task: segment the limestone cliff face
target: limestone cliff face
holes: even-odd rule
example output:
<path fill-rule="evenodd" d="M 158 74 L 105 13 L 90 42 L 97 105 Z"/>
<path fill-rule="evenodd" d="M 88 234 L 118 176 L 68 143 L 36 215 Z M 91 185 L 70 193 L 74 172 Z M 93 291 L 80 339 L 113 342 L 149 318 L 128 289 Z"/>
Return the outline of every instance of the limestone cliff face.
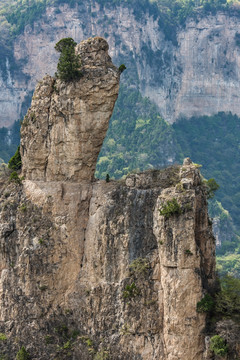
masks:
<path fill-rule="evenodd" d="M 48 181 L 55 180 L 69 180 L 77 182 L 84 180 L 91 180 L 94 174 L 97 158 L 107 130 L 110 117 L 117 97 L 119 86 L 119 71 L 114 67 L 108 54 L 108 44 L 104 39 L 95 37 L 79 43 L 75 52 L 80 55 L 82 76 L 80 80 L 69 83 L 63 83 L 47 75 L 36 87 L 31 106 L 24 120 L 21 133 L 21 151 L 23 162 L 23 174 L 27 179 Z"/>
<path fill-rule="evenodd" d="M 111 49 L 110 53 L 115 63 L 119 65 L 124 62 L 129 70 L 123 76 L 123 81 L 132 86 L 139 87 L 143 95 L 147 96 L 158 105 L 161 114 L 166 121 L 173 122 L 181 116 L 188 117 L 195 115 L 210 115 L 222 111 L 235 113 L 240 116 L 239 99 L 239 82 L 240 52 L 235 35 L 240 33 L 239 17 L 233 15 L 229 16 L 220 12 L 213 16 L 201 17 L 195 21 L 190 18 L 184 29 L 178 30 L 177 36 L 178 42 L 177 46 L 166 40 L 161 29 L 161 21 L 157 18 L 144 14 L 144 18 L 136 18 L 132 10 L 126 7 L 102 7 L 94 1 L 90 4 L 86 1 L 71 8 L 65 4 L 56 9 L 52 7 L 48 9 L 42 19 L 35 22 L 33 28 L 26 26 L 24 33 L 18 36 L 14 44 L 14 57 L 16 64 L 14 74 L 10 69 L 7 58 L 0 79 L 1 86 L 0 93 L 0 126 L 8 125 L 20 117 L 23 102 L 35 87 L 37 81 L 47 73 L 54 74 L 57 61 L 57 55 L 54 49 L 55 43 L 62 38 L 68 36 L 72 37 L 78 42 L 90 36 L 97 34 L 104 37 L 108 40 Z"/>
<path fill-rule="evenodd" d="M 178 167 L 129 176 L 125 182 L 103 182 L 85 183 L 54 181 L 49 182 L 25 180 L 22 185 L 6 184 L 1 186 L 1 233 L 0 252 L 1 262 L 0 301 L 0 330 L 9 339 L 1 345 L 1 352 L 13 358 L 23 344 L 32 357 L 39 360 L 60 359 L 98 359 L 105 354 L 110 359 L 205 360 L 205 315 L 196 312 L 196 305 L 206 293 L 211 291 L 215 275 L 214 241 L 208 221 L 205 191 L 201 184 L 198 169 L 191 164 Z M 181 209 L 181 214 L 173 214 L 168 218 L 161 215 L 159 209 L 175 197 Z"/>
<path fill-rule="evenodd" d="M 215 243 L 208 220 L 206 194 L 198 169 L 187 159 L 183 165 L 159 171 L 152 171 L 128 176 L 125 181 L 92 181 L 97 156 L 118 91 L 119 74 L 108 58 L 106 40 L 95 38 L 81 43 L 77 48 L 83 62 L 83 77 L 76 83 L 68 84 L 57 81 L 48 76 L 37 86 L 31 107 L 23 123 L 21 150 L 25 180 L 16 183 L 10 182 L 2 175 L 0 191 L 0 262 L 1 266 L 0 291 L 0 332 L 5 334 L 6 340 L 0 343 L 1 353 L 13 359 L 21 346 L 25 346 L 32 359 L 41 360 L 65 359 L 82 360 L 98 359 L 125 360 L 201 360 L 206 359 L 205 336 L 206 314 L 196 312 L 197 304 L 206 293 L 211 293 L 215 279 Z M 177 210 L 166 214 L 159 212 L 170 202 L 177 202 Z"/>

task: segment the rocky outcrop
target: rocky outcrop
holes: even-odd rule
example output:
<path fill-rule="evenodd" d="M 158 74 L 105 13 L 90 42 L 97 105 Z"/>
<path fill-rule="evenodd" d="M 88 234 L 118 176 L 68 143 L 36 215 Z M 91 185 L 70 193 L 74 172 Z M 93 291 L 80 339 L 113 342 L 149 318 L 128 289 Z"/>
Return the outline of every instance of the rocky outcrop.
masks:
<path fill-rule="evenodd" d="M 49 76 L 45 76 L 43 81 L 39 82 L 34 93 L 32 103 L 22 125 L 21 136 L 21 152 L 23 163 L 23 174 L 26 179 L 49 181 L 58 180 L 79 182 L 85 180 L 91 180 L 94 174 L 97 158 L 107 130 L 110 117 L 117 97 L 119 86 L 119 71 L 114 67 L 108 54 L 108 44 L 104 39 L 96 37 L 82 42 L 76 47 L 76 53 L 80 56 L 82 77 L 76 82 L 64 83 Z"/>
<path fill-rule="evenodd" d="M 14 44 L 14 72 L 12 71 L 7 57 L 0 78 L 1 87 L 0 94 L 0 126 L 8 125 L 21 116 L 23 101 L 32 93 L 37 81 L 44 76 L 45 72 L 52 74 L 56 71 L 57 55 L 54 49 L 55 43 L 62 38 L 68 36 L 72 37 L 78 42 L 90 36 L 97 34 L 106 38 L 110 45 L 110 54 L 116 64 L 124 62 L 127 67 L 128 71 L 122 78 L 125 83 L 140 89 L 143 95 L 148 97 L 156 103 L 163 118 L 171 123 L 182 117 L 190 117 L 196 115 L 212 115 L 220 111 L 231 112 L 240 116 L 239 99 L 239 74 L 240 52 L 237 37 L 240 32 L 239 19 L 237 15 L 218 12 L 216 15 L 200 16 L 195 20 L 190 18 L 187 22 L 186 27 L 177 30 L 178 46 L 166 40 L 162 28 L 162 22 L 156 17 L 150 16 L 147 11 L 141 16 L 136 17 L 133 10 L 124 6 L 102 6 L 94 1 L 90 3 L 85 1 L 73 7 L 63 4 L 59 8 L 49 7 L 42 19 L 35 22 L 32 28 L 29 24 L 25 28 L 24 33 L 18 36 Z"/>
<path fill-rule="evenodd" d="M 99 37 L 82 42 L 76 50 L 81 55 L 83 77 L 76 83 L 63 83 L 48 76 L 37 86 L 31 106 L 23 123 L 21 147 L 24 179 L 15 177 L 11 183 L 2 174 L 0 188 L 0 262 L 1 266 L 0 289 L 0 353 L 13 359 L 23 345 L 32 359 L 41 360 L 67 359 L 158 360 L 202 360 L 206 358 L 205 337 L 206 314 L 197 312 L 197 304 L 206 293 L 211 293 L 215 279 L 215 243 L 208 220 L 206 194 L 198 168 L 187 158 L 183 165 L 162 170 L 130 175 L 124 180 L 107 182 L 92 180 L 98 153 L 118 91 L 119 73 L 110 61 L 107 52 L 107 43 Z"/>
<path fill-rule="evenodd" d="M 205 190 L 201 183 L 198 170 L 191 164 L 160 171 L 153 171 L 129 176 L 125 182 L 103 181 L 82 184 L 64 181 L 50 182 L 24 180 L 23 185 L 5 184 L 1 189 L 1 231 L 0 254 L 1 258 L 0 307 L 0 331 L 6 335 L 7 341 L 1 344 L 2 352 L 13 358 L 23 344 L 34 359 L 43 360 L 68 358 L 85 360 L 106 358 L 114 359 L 200 360 L 204 358 L 205 344 L 204 337 L 205 315 L 196 311 L 197 302 L 211 289 L 215 278 L 214 240 L 208 220 Z M 181 210 L 167 217 L 160 214 L 161 207 L 175 198 Z"/>

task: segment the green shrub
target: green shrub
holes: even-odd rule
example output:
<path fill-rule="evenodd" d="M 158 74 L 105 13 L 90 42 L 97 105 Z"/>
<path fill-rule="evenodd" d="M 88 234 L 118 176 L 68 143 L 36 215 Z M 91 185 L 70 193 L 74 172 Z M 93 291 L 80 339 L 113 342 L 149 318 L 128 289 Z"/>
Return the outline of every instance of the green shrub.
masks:
<path fill-rule="evenodd" d="M 134 282 L 131 285 L 127 284 L 123 292 L 123 297 L 126 299 L 135 297 L 140 294 L 140 288 L 139 290 Z"/>
<path fill-rule="evenodd" d="M 186 255 L 191 256 L 194 254 L 188 249 L 186 249 L 185 252 Z"/>
<path fill-rule="evenodd" d="M 20 151 L 20 147 L 19 145 L 16 151 L 16 152 L 13 157 L 9 160 L 8 167 L 13 170 L 20 170 L 22 166 L 21 156 Z"/>
<path fill-rule="evenodd" d="M 223 338 L 222 338 L 218 335 L 214 335 L 216 336 L 211 337 L 210 342 L 210 350 L 214 352 L 215 355 L 224 356 L 227 354 L 228 350 L 228 346 Z"/>
<path fill-rule="evenodd" d="M 221 314 L 225 316 L 231 316 L 231 318 L 235 317 L 239 319 L 240 309 L 240 279 L 235 278 L 230 276 L 224 276 L 226 277 L 221 278 L 220 282 L 221 290 L 217 295 L 216 293 L 216 311 Z"/>
<path fill-rule="evenodd" d="M 6 341 L 7 340 L 7 336 L 3 333 L 0 333 L 0 343 L 2 341 Z"/>
<path fill-rule="evenodd" d="M 72 345 L 70 340 L 68 340 L 65 344 L 64 342 L 63 348 L 64 350 L 69 349 L 71 349 Z"/>
<path fill-rule="evenodd" d="M 109 358 L 109 352 L 105 350 L 100 350 L 102 351 L 97 352 L 94 357 L 94 360 L 108 360 Z"/>
<path fill-rule="evenodd" d="M 120 74 L 124 71 L 126 70 L 126 66 L 123 64 L 122 63 L 119 67 Z"/>
<path fill-rule="evenodd" d="M 59 63 L 58 61 L 56 77 L 57 76 L 61 80 L 67 82 L 78 80 L 82 75 L 81 71 L 79 70 L 80 64 L 80 56 L 75 54 L 75 46 L 78 44 L 71 38 L 62 38 L 55 46 L 55 50 L 59 52 L 60 52 Z"/>
<path fill-rule="evenodd" d="M 45 338 L 45 342 L 47 345 L 53 343 L 53 337 L 50 335 L 46 335 Z"/>
<path fill-rule="evenodd" d="M 143 274 L 147 272 L 149 268 L 149 261 L 146 259 L 142 258 L 138 258 L 134 260 L 133 260 L 129 267 L 131 272 L 138 274 Z"/>
<path fill-rule="evenodd" d="M 20 211 L 22 212 L 26 212 L 27 208 L 28 207 L 24 204 L 22 204 L 19 208 Z"/>
<path fill-rule="evenodd" d="M 22 346 L 22 347 L 18 352 L 16 358 L 18 360 L 29 360 L 30 358 L 30 357 L 24 346 Z"/>
<path fill-rule="evenodd" d="M 215 193 L 219 188 L 220 187 L 217 183 L 214 178 L 210 178 L 210 179 L 205 182 L 205 183 L 207 187 L 207 198 L 210 199 L 214 197 Z"/>
<path fill-rule="evenodd" d="M 16 182 L 17 184 L 21 184 L 21 177 L 20 179 L 16 171 L 13 171 L 10 175 L 9 179 L 10 179 L 11 182 Z"/>
<path fill-rule="evenodd" d="M 173 200 L 168 200 L 167 203 L 162 205 L 161 209 L 159 209 L 160 213 L 160 215 L 162 215 L 166 218 L 168 219 L 171 216 L 175 214 L 178 215 L 180 215 L 182 211 L 180 206 L 176 199 L 176 198 L 171 199 Z"/>
<path fill-rule="evenodd" d="M 202 300 L 197 303 L 197 312 L 201 313 L 204 312 L 209 312 L 213 310 L 215 304 L 213 298 L 208 294 L 206 294 L 202 299 Z"/>

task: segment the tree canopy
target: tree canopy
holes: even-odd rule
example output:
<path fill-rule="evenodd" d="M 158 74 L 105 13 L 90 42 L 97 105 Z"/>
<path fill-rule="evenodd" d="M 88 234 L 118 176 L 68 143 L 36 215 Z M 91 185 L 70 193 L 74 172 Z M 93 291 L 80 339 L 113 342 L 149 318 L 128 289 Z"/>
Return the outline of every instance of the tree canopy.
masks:
<path fill-rule="evenodd" d="M 56 76 L 61 80 L 67 82 L 78 80 L 82 75 L 81 71 L 79 69 L 81 65 L 80 62 L 80 56 L 75 54 L 75 46 L 78 44 L 71 38 L 62 38 L 55 46 L 55 50 L 60 53 L 59 61 L 57 67 L 57 71 Z"/>

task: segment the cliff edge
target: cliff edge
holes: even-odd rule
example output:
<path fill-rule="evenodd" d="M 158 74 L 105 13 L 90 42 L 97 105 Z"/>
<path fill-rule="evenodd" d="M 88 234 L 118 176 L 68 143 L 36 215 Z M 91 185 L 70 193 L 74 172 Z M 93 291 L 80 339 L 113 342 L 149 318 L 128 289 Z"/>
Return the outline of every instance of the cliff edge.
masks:
<path fill-rule="evenodd" d="M 13 359 L 23 345 L 32 359 L 41 360 L 57 359 L 166 360 L 202 360 L 206 358 L 205 337 L 206 314 L 197 312 L 197 304 L 207 293 L 211 293 L 215 278 L 215 244 L 207 211 L 206 191 L 198 169 L 188 158 L 182 166 L 130 175 L 123 181 L 92 181 L 98 155 L 118 92 L 119 72 L 112 64 L 107 53 L 108 46 L 104 39 L 94 38 L 83 42 L 77 46 L 77 52 L 81 55 L 83 76 L 78 82 L 67 84 L 46 76 L 36 89 L 32 104 L 23 123 L 21 147 L 24 181 L 11 182 L 1 179 L 0 198 L 0 260 L 1 268 L 0 291 L 0 331 L 6 338 L 0 345 L 1 353 Z"/>

